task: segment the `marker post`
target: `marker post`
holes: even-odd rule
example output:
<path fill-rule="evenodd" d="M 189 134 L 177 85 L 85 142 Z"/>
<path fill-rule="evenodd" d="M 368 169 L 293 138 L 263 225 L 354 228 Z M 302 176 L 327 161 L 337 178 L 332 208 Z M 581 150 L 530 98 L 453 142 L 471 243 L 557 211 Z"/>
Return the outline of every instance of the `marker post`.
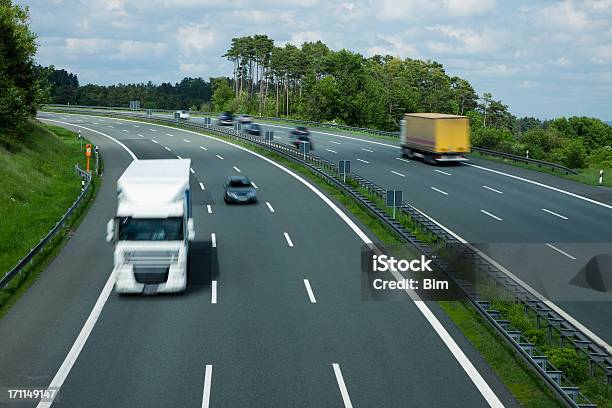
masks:
<path fill-rule="evenodd" d="M 85 148 L 86 164 L 86 171 L 89 172 L 90 172 L 90 159 L 92 155 L 92 146 L 91 144 L 87 144 Z"/>

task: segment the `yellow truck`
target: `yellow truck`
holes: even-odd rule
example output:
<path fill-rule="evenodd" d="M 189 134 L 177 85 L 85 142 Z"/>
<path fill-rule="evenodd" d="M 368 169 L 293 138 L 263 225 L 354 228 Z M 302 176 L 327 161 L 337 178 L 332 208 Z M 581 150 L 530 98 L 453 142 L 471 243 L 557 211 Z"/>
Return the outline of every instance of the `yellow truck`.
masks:
<path fill-rule="evenodd" d="M 411 113 L 405 115 L 401 122 L 400 137 L 402 156 L 406 158 L 421 158 L 425 163 L 435 164 L 445 162 L 459 162 L 468 160 L 463 154 L 470 152 L 470 134 L 469 119 L 463 116 L 435 113 Z"/>

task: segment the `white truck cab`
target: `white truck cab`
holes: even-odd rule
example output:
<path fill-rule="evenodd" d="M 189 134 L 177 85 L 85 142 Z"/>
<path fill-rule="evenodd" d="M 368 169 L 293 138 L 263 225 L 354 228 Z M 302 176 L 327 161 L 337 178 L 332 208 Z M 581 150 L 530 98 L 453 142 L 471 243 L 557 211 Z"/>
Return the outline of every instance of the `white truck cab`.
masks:
<path fill-rule="evenodd" d="M 117 182 L 117 190 L 118 204 L 116 217 L 108 221 L 106 240 L 115 244 L 114 259 L 114 271 L 116 275 L 115 290 L 120 293 L 135 293 L 152 294 L 160 292 L 183 292 L 186 287 L 190 242 L 196 237 L 191 211 L 191 196 L 189 180 L 190 159 L 165 159 L 163 160 L 136 160 L 131 163 Z"/>

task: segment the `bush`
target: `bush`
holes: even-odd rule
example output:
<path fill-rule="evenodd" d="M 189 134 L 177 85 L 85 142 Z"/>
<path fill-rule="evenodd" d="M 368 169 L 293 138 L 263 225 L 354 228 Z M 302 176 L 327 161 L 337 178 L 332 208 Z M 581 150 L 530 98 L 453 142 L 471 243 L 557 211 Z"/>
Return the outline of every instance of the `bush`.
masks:
<path fill-rule="evenodd" d="M 563 163 L 567 166 L 571 168 L 583 168 L 587 167 L 587 156 L 585 147 L 584 147 L 581 139 L 576 139 L 569 141 L 563 150 L 564 159 Z"/>
<path fill-rule="evenodd" d="M 601 167 L 608 168 L 612 167 L 612 146 L 606 146 L 595 150 L 590 154 L 589 161 L 592 164 L 599 164 Z"/>
<path fill-rule="evenodd" d="M 490 149 L 498 149 L 502 145 L 508 149 L 513 141 L 511 133 L 505 129 L 501 129 L 490 127 L 486 128 L 478 128 L 473 130 L 471 139 L 474 146 Z"/>
<path fill-rule="evenodd" d="M 588 376 L 586 369 L 576 351 L 571 348 L 559 348 L 555 347 L 547 350 L 547 354 L 549 358 L 550 363 L 562 371 L 566 378 L 575 383 L 580 383 L 586 380 Z"/>

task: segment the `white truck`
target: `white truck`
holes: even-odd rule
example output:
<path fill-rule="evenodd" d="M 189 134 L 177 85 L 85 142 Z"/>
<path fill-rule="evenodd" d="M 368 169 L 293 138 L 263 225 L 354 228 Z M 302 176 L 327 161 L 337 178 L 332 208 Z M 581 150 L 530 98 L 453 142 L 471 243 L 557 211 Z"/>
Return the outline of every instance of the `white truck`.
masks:
<path fill-rule="evenodd" d="M 117 185 L 118 204 L 116 217 L 107 222 L 106 240 L 115 244 L 114 256 L 115 290 L 120 293 L 136 293 L 151 294 L 166 292 L 182 292 L 186 289 L 188 260 L 190 245 L 195 236 L 194 224 L 191 211 L 191 195 L 189 179 L 190 167 L 190 159 L 164 159 L 162 160 L 136 160 L 131 163 L 119 179 Z"/>

